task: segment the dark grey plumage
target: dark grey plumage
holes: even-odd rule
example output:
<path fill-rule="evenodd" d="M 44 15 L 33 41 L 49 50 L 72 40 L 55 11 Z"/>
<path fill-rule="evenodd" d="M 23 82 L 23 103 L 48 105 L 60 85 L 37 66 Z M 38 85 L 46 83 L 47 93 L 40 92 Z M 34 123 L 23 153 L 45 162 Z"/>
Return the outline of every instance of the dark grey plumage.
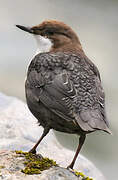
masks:
<path fill-rule="evenodd" d="M 73 169 L 76 159 L 84 143 L 87 134 L 94 131 L 98 130 L 102 130 L 111 133 L 109 127 L 106 116 L 105 109 L 105 100 L 104 93 L 102 88 L 101 83 L 99 72 L 95 65 L 87 58 L 83 50 L 80 42 L 78 37 L 71 27 L 62 22 L 57 21 L 53 20 L 47 20 L 36 26 L 31 27 L 27 27 L 19 25 L 15 25 L 22 30 L 34 35 L 37 40 L 40 53 L 34 57 L 28 69 L 26 84 L 26 95 L 27 103 L 29 108 L 33 114 L 38 120 L 40 124 L 44 127 L 43 133 L 39 140 L 30 151 L 32 153 L 36 153 L 36 149 L 39 144 L 42 140 L 48 133 L 50 129 L 54 129 L 58 131 L 69 133 L 73 133 L 80 135 L 78 148 L 72 161 L 68 167 L 69 168 Z"/>
<path fill-rule="evenodd" d="M 104 92 L 101 85 L 100 76 L 97 68 L 87 57 L 81 58 L 78 55 L 60 52 L 55 53 L 42 53 L 35 56 L 30 65 L 28 71 L 26 83 L 26 95 L 28 107 L 44 128 L 55 129 L 55 130 L 70 133 L 74 133 L 78 134 L 85 133 L 89 133 L 98 129 L 103 131 L 110 132 L 108 127 L 108 123 L 106 117 L 104 99 Z"/>

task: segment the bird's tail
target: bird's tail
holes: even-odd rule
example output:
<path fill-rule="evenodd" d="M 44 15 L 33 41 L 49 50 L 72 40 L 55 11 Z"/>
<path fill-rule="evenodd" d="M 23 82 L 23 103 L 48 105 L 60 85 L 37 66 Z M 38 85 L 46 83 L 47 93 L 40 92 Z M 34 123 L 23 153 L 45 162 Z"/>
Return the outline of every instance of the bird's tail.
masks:
<path fill-rule="evenodd" d="M 105 118 L 107 117 L 103 117 L 102 113 L 97 109 L 92 109 L 94 110 L 88 109 L 87 110 L 81 111 L 79 115 L 79 117 L 77 121 L 78 121 L 78 123 L 83 130 L 86 131 L 90 131 L 101 130 L 106 132 L 110 134 L 112 134 L 111 130 L 109 129 L 109 125 L 106 119 Z"/>

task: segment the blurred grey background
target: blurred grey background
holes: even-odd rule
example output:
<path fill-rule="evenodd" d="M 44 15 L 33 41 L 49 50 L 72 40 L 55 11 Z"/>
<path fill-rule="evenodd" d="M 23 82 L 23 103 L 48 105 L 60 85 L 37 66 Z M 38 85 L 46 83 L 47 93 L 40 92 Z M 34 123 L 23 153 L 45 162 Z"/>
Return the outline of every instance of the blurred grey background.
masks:
<path fill-rule="evenodd" d="M 106 104 L 107 114 L 113 134 L 112 136 L 99 132 L 89 135 L 81 153 L 90 160 L 101 170 L 108 180 L 117 179 L 118 161 L 118 125 L 117 120 L 118 112 L 117 108 L 118 104 L 118 59 L 117 51 L 118 53 L 118 0 L 59 0 L 17 0 L 13 1 L 5 0 L 0 0 L 0 91 L 9 95 L 16 96 L 25 101 L 24 88 L 24 83 L 28 64 L 35 53 L 36 49 L 36 45 L 35 41 L 31 35 L 20 30 L 15 27 L 15 24 L 30 26 L 38 24 L 47 19 L 54 19 L 63 21 L 72 27 L 78 34 L 84 50 L 89 58 L 96 64 L 100 71 L 106 95 Z M 64 138 L 61 133 L 56 133 L 57 137 L 62 144 L 66 145 L 66 147 L 74 149 L 78 142 L 78 137 L 64 135 Z"/>

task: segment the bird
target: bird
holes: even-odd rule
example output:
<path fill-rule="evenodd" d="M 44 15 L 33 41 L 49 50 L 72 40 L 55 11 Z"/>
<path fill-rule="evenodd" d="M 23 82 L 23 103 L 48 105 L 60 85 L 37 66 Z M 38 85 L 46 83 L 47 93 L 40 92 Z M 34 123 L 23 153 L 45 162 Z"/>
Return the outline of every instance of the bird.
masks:
<path fill-rule="evenodd" d="M 73 134 L 77 134 L 79 137 L 79 143 L 75 154 L 73 159 L 67 168 L 73 169 L 75 162 L 88 134 L 99 130 L 103 131 L 107 133 L 111 134 L 111 131 L 109 127 L 109 123 L 107 119 L 105 105 L 105 94 L 102 85 L 100 74 L 98 69 L 94 63 L 86 56 L 81 44 L 78 36 L 71 27 L 63 22 L 55 20 L 46 20 L 35 26 L 29 27 L 20 25 L 16 25 L 18 28 L 31 34 L 34 36 L 37 42 L 38 48 L 35 55 L 32 59 L 27 72 L 27 76 L 25 84 L 26 101 L 30 111 L 37 119 L 39 123 L 44 129 L 42 135 L 38 141 L 34 146 L 29 152 L 36 153 L 36 149 L 44 137 L 49 133 L 50 129 L 66 133 Z"/>

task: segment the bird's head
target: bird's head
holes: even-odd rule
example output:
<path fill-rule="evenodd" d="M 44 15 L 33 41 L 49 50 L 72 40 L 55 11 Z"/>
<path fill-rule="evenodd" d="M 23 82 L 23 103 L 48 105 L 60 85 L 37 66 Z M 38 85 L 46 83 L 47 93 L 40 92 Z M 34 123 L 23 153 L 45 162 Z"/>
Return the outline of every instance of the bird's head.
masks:
<path fill-rule="evenodd" d="M 37 41 L 39 50 L 41 52 L 46 52 L 53 51 L 55 52 L 60 51 L 67 52 L 72 51 L 70 52 L 77 51 L 82 51 L 83 53 L 82 48 L 79 39 L 74 31 L 67 25 L 62 22 L 57 21 L 53 20 L 47 20 L 36 26 L 31 27 L 27 27 L 19 25 L 15 25 L 20 29 L 30 33 L 33 34 Z"/>

